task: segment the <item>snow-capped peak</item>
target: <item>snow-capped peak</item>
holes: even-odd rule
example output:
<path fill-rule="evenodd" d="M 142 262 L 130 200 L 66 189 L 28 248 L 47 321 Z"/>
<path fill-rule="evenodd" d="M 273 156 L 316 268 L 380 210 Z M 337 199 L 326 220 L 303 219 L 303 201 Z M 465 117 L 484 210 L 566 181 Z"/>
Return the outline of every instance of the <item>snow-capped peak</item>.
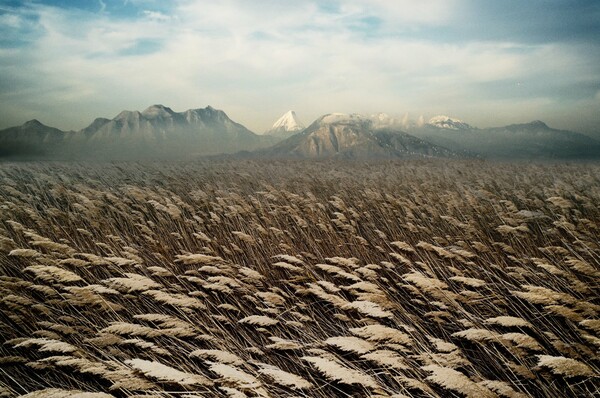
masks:
<path fill-rule="evenodd" d="M 303 130 L 305 127 L 298 119 L 295 112 L 291 110 L 287 112 L 280 118 L 275 122 L 270 131 L 278 131 L 293 132 Z"/>
<path fill-rule="evenodd" d="M 457 119 L 444 115 L 439 115 L 431 118 L 427 124 L 438 128 L 456 130 L 471 129 L 472 127 L 464 121 Z"/>

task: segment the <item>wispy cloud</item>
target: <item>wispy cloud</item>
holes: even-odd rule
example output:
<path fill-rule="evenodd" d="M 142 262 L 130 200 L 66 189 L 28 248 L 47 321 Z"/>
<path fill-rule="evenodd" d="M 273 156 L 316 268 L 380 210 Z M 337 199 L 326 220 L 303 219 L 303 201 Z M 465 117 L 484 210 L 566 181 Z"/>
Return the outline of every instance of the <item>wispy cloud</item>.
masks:
<path fill-rule="evenodd" d="M 163 13 L 158 11 L 144 10 L 143 13 L 145 16 L 151 20 L 152 20 L 164 22 L 170 21 L 171 17 Z"/>
<path fill-rule="evenodd" d="M 480 2 L 465 0 L 386 1 L 382 0 L 316 1 L 193 1 L 159 2 L 150 0 L 104 1 L 105 8 L 60 7 L 51 4 L 27 3 L 0 11 L 0 95 L 0 119 L 5 126 L 36 117 L 60 127 L 81 128 L 95 116 L 113 117 L 120 109 L 140 109 L 159 101 L 180 110 L 210 104 L 225 109 L 233 118 L 261 132 L 282 112 L 294 107 L 305 121 L 331 111 L 362 112 L 384 111 L 396 115 L 450 113 L 476 124 L 485 125 L 541 118 L 563 127 L 568 123 L 580 123 L 574 128 L 587 129 L 600 122 L 600 117 L 587 110 L 598 104 L 600 44 L 582 32 L 569 34 L 569 39 L 530 40 L 531 36 L 553 35 L 540 24 L 535 32 L 478 34 L 475 26 L 488 26 L 493 33 L 517 25 L 518 14 L 505 12 L 504 20 L 496 21 L 490 13 L 498 7 L 482 7 Z M 567 23 L 586 25 L 588 18 L 571 12 Z M 539 7 L 537 11 L 559 24 L 554 18 L 556 7 Z M 513 7 L 529 12 L 531 7 L 514 3 Z M 588 6 L 588 14 L 599 7 Z"/>

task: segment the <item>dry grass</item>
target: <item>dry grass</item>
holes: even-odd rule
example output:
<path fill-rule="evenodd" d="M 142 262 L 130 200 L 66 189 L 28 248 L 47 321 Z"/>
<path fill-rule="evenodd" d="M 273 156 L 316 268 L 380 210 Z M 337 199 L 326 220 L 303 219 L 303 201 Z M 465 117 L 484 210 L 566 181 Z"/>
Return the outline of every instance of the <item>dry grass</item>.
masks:
<path fill-rule="evenodd" d="M 421 161 L 367 165 L 336 163 L 268 163 L 242 161 L 184 164 L 2 164 L 0 172 L 0 397 L 63 397 L 351 397 L 592 397 L 600 387 L 600 285 L 600 167 L 595 165 L 522 165 Z"/>

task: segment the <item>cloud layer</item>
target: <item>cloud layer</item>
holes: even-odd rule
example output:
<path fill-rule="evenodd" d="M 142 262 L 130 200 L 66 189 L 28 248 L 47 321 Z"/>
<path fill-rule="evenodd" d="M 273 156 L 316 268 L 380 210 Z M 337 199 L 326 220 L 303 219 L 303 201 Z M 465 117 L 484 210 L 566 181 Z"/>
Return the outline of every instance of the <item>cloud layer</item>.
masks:
<path fill-rule="evenodd" d="M 600 26 L 600 6 L 591 1 L 530 1 L 484 2 L 469 0 L 423 0 L 417 3 L 409 0 L 289 1 L 263 0 L 252 3 L 244 0 L 163 2 L 146 0 L 84 2 L 64 0 L 9 2 L 0 8 L 0 127 L 18 124 L 35 117 L 56 127 L 80 129 L 97 116 L 114 117 L 121 109 L 142 109 L 154 103 L 163 103 L 179 111 L 209 104 L 227 111 L 231 117 L 258 132 L 265 130 L 281 113 L 294 108 L 305 123 L 326 112 L 386 112 L 396 116 L 447 113 L 482 127 L 542 119 L 554 126 L 592 132 L 600 122 Z"/>

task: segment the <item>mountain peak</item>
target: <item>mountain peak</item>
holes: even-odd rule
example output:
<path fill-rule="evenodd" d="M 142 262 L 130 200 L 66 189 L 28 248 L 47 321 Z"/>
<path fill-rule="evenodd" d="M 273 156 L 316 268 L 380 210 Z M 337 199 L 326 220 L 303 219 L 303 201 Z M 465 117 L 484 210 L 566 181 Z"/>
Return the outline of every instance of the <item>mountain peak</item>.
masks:
<path fill-rule="evenodd" d="M 35 126 L 45 126 L 40 121 L 36 119 L 32 119 L 24 123 L 24 126 L 30 127 Z"/>
<path fill-rule="evenodd" d="M 123 110 L 118 115 L 113 118 L 113 120 L 124 120 L 133 119 L 139 119 L 142 115 L 139 111 L 135 111 Z"/>
<path fill-rule="evenodd" d="M 296 114 L 294 110 L 289 110 L 284 114 L 273 124 L 272 128 L 264 134 L 271 135 L 278 135 L 287 136 L 296 133 L 305 129 L 305 126 L 298 119 Z"/>
<path fill-rule="evenodd" d="M 548 128 L 547 124 L 540 120 L 535 120 L 531 122 L 528 124 L 535 127 Z"/>
<path fill-rule="evenodd" d="M 516 130 L 514 129 L 536 130 L 547 130 L 551 129 L 547 124 L 540 120 L 534 120 L 534 121 L 527 123 L 513 124 L 506 126 L 507 129 Z"/>
<path fill-rule="evenodd" d="M 286 131 L 298 131 L 304 129 L 304 125 L 298 120 L 296 113 L 292 110 L 290 110 L 277 120 L 272 127 L 272 130 L 283 128 Z"/>
<path fill-rule="evenodd" d="M 197 108 L 189 109 L 183 113 L 193 113 L 212 114 L 218 114 L 220 113 L 225 114 L 224 110 L 217 109 L 209 105 L 204 108 Z"/>
<path fill-rule="evenodd" d="M 341 123 L 345 124 L 364 123 L 366 122 L 371 123 L 373 122 L 368 117 L 355 113 L 351 114 L 341 113 L 330 113 L 323 116 L 317 120 L 320 124 L 328 124 Z"/>
<path fill-rule="evenodd" d="M 199 110 L 206 114 L 211 115 L 218 118 L 225 119 L 229 119 L 229 118 L 225 111 L 215 108 L 210 105 L 207 105 L 206 108 Z"/>
<path fill-rule="evenodd" d="M 444 115 L 439 115 L 430 119 L 427 124 L 434 127 L 443 129 L 458 130 L 463 130 L 470 129 L 473 127 L 461 120 Z"/>
<path fill-rule="evenodd" d="M 145 109 L 142 113 L 145 117 L 167 117 L 171 116 L 175 113 L 172 109 L 161 104 L 155 104 Z"/>

